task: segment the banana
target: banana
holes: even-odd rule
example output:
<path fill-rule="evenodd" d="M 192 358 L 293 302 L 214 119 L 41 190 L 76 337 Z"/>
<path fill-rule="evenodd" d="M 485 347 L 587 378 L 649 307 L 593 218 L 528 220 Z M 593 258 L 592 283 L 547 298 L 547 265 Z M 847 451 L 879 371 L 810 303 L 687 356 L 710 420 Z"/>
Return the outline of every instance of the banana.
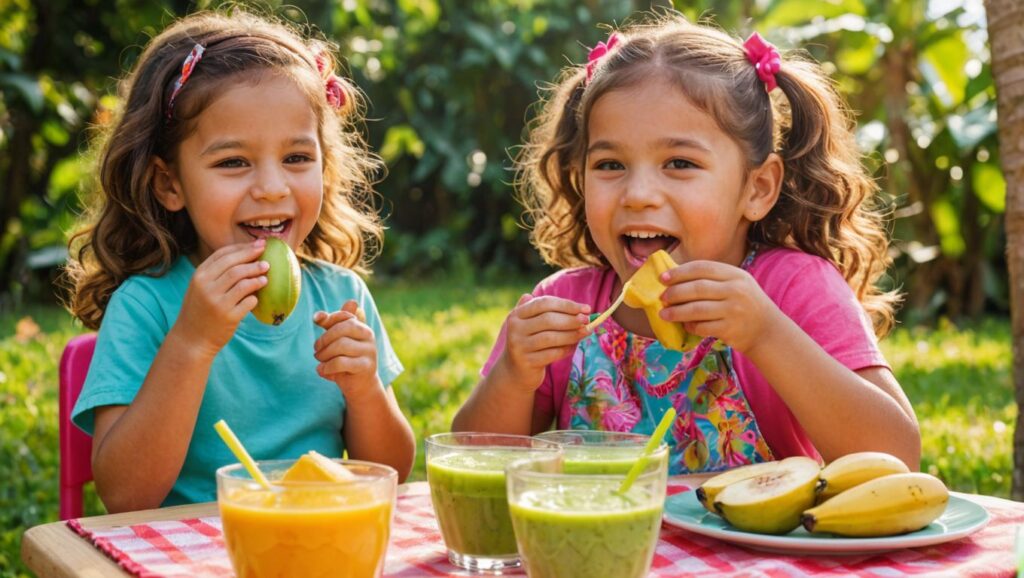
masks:
<path fill-rule="evenodd" d="M 815 460 L 805 457 L 792 457 L 781 461 L 777 468 L 762 474 L 727 485 L 716 497 L 713 503 L 718 512 L 732 525 L 741 530 L 769 534 L 784 534 L 799 526 L 802 512 L 813 505 L 820 466 Z"/>
<path fill-rule="evenodd" d="M 700 342 L 700 336 L 690 336 L 684 329 L 681 323 L 670 322 L 661 318 L 659 313 L 663 306 L 660 298 L 666 287 L 659 279 L 660 274 L 677 265 L 665 250 L 659 250 L 649 256 L 643 265 L 630 278 L 624 292 L 624 303 L 630 307 L 643 309 L 658 341 L 667 349 L 682 350 L 694 347 Z"/>
<path fill-rule="evenodd" d="M 921 473 L 903 473 L 887 475 L 870 480 L 841 493 L 824 503 L 804 512 L 800 522 L 810 532 L 824 532 L 853 537 L 870 537 L 896 535 L 915 531 L 927 526 L 944 512 L 950 495 L 942 481 L 932 475 Z"/>
<path fill-rule="evenodd" d="M 713 513 L 718 513 L 714 508 L 714 502 L 717 496 L 724 488 L 733 483 L 745 480 L 760 475 L 769 473 L 779 467 L 780 461 L 767 462 L 747 465 L 726 471 L 706 480 L 696 491 L 697 498 L 706 509 Z"/>
<path fill-rule="evenodd" d="M 818 504 L 823 502 L 846 490 L 872 479 L 891 474 L 906 473 L 911 472 L 906 464 L 894 456 L 881 452 L 857 452 L 840 457 L 824 467 L 819 476 L 820 480 L 818 490 Z"/>

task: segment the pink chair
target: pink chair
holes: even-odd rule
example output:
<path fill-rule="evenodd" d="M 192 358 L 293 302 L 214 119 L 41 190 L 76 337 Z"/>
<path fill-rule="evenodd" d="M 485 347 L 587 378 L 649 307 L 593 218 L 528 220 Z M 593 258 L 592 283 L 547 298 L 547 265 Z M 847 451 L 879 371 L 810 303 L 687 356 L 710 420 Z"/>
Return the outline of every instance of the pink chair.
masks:
<path fill-rule="evenodd" d="M 90 333 L 71 338 L 64 350 L 60 361 L 59 376 L 59 439 L 60 461 L 60 507 L 59 512 L 61 520 L 81 517 L 83 512 L 83 485 L 93 479 L 91 464 L 92 438 L 75 426 L 71 421 L 72 410 L 79 396 L 85 380 L 95 348 L 96 334 Z"/>

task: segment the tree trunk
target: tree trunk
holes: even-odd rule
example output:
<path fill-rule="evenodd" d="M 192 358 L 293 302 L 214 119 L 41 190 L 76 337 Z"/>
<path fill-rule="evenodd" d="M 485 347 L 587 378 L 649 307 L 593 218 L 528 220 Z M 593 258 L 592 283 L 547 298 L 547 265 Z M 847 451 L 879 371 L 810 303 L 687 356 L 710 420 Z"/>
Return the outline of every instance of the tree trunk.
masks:
<path fill-rule="evenodd" d="M 1002 169 L 1007 183 L 1005 224 L 1007 235 L 1007 258 L 1009 273 L 1013 344 L 1013 372 L 1018 413 L 1014 436 L 1014 468 L 1011 494 L 1014 499 L 1024 500 L 1024 414 L 1021 410 L 1024 406 L 1024 4 L 1017 0 L 985 0 L 991 55 L 992 70 L 998 99 L 998 126 Z"/>

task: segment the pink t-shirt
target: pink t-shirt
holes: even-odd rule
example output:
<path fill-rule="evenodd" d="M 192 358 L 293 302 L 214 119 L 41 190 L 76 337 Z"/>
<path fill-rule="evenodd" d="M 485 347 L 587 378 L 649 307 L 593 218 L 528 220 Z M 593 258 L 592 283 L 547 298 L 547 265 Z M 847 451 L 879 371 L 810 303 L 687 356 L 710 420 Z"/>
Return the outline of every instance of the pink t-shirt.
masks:
<path fill-rule="evenodd" d="M 889 367 L 878 347 L 870 320 L 839 271 L 827 260 L 795 250 L 776 248 L 766 250 L 757 256 L 749 271 L 765 292 L 787 316 L 792 319 L 829 354 L 853 371 L 874 367 Z M 761 432 L 777 459 L 797 455 L 820 457 L 805 432 L 788 407 L 754 365 L 741 354 L 734 351 L 734 367 L 745 396 L 754 414 Z M 611 304 L 616 275 L 610 268 L 588 267 L 560 271 L 539 282 L 533 292 L 533 296 L 552 295 L 591 305 L 594 312 L 601 312 Z M 557 418 L 558 428 L 568 428 L 571 407 L 564 403 L 572 357 L 568 356 L 549 365 L 543 382 L 536 393 L 534 403 L 537 412 Z M 503 325 L 490 355 L 480 374 L 487 375 L 505 347 L 506 329 Z M 797 365 L 792 371 L 801 371 Z"/>

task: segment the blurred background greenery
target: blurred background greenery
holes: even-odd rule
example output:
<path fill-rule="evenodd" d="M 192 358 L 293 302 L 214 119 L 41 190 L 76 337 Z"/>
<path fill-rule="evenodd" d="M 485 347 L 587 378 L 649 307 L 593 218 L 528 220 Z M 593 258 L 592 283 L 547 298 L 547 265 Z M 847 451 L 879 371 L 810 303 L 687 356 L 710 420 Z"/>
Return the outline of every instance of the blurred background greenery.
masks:
<path fill-rule="evenodd" d="M 502 318 L 519 294 L 548 272 L 529 245 L 511 189 L 511 161 L 539 90 L 565 63 L 585 61 L 587 48 L 606 38 L 608 24 L 622 23 L 634 11 L 668 7 L 672 3 L 611 0 L 310 0 L 262 4 L 290 19 L 315 26 L 341 45 L 351 76 L 370 98 L 368 141 L 387 161 L 389 176 L 379 186 L 390 229 L 371 284 L 398 352 L 408 369 L 395 389 L 418 437 L 443 430 L 473 384 Z M 953 489 L 1009 496 L 1015 402 L 1013 397 L 1004 220 L 1006 188 L 999 166 L 994 93 L 982 0 L 693 0 L 673 6 L 693 19 L 705 16 L 743 37 L 755 29 L 782 48 L 803 47 L 825 64 L 856 111 L 859 143 L 891 209 L 894 265 L 885 283 L 907 292 L 900 328 L 882 347 L 919 414 L 923 435 L 923 468 L 942 477 Z M 117 105 L 116 80 L 135 62 L 146 42 L 174 17 L 219 3 L 160 0 L 0 0 L 0 481 L 0 577 L 26 575 L 17 553 L 22 529 L 57 518 L 56 362 L 67 339 L 83 329 L 55 304 L 60 294 L 54 283 L 66 255 L 65 238 L 84 202 L 81 192 L 91 170 L 84 154 L 94 127 L 108 121 Z M 86 513 L 100 513 L 103 508 L 90 492 Z M 420 460 L 413 478 L 423 479 Z"/>
<path fill-rule="evenodd" d="M 455 276 L 477 281 L 521 272 L 535 277 L 544 271 L 521 226 L 521 210 L 512 197 L 510 162 L 540 87 L 566 63 L 584 61 L 587 49 L 608 35 L 602 24 L 620 23 L 636 11 L 669 7 L 670 3 L 623 0 L 303 0 L 288 6 L 275 1 L 262 5 L 294 21 L 315 26 L 340 44 L 352 77 L 371 99 L 368 141 L 387 161 L 389 176 L 379 187 L 390 230 L 375 271 L 383 277 Z M 982 0 L 692 0 L 674 6 L 692 18 L 711 17 L 724 28 L 744 36 L 755 29 L 782 47 L 803 47 L 827 66 L 857 113 L 859 141 L 892 210 L 895 265 L 887 282 L 908 292 L 902 320 L 914 324 L 943 316 L 957 320 L 1008 311 L 1004 226 L 1005 186 L 999 167 L 995 107 Z M 48 296 L 65 251 L 65 237 L 82 202 L 79 192 L 90 171 L 83 153 L 93 127 L 107 121 L 118 104 L 114 81 L 135 62 L 147 40 L 176 16 L 219 3 L 161 0 L 8 0 L 0 4 L 0 250 L 0 308 L 11 310 L 40 295 Z"/>

